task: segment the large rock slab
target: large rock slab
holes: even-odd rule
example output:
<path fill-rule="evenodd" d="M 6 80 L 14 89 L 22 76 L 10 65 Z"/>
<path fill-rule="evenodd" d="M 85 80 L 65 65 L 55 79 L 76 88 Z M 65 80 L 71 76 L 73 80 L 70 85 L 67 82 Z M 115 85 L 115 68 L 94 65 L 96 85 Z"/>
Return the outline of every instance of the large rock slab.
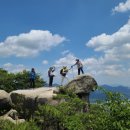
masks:
<path fill-rule="evenodd" d="M 24 90 L 20 90 L 12 91 L 10 94 L 11 99 L 13 104 L 17 109 L 17 107 L 26 108 L 32 110 L 34 110 L 38 105 L 39 104 L 57 104 L 57 103 L 54 99 L 53 101 L 53 96 L 57 95 L 52 92 L 58 88 L 54 87 L 51 87 L 53 88 L 47 87 L 40 87 L 42 88 L 30 89 Z"/>
<path fill-rule="evenodd" d="M 0 110 L 2 110 L 9 109 L 11 105 L 11 100 L 9 95 L 6 91 L 2 90 L 0 90 Z"/>

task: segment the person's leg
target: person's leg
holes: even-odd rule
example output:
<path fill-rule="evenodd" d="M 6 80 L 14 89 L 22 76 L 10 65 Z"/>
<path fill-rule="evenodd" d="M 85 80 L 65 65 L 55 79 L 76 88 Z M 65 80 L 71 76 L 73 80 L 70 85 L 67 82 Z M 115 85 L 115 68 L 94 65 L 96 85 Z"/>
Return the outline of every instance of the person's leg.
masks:
<path fill-rule="evenodd" d="M 30 79 L 30 89 L 32 86 L 32 79 Z"/>
<path fill-rule="evenodd" d="M 62 87 L 63 83 L 65 77 L 63 76 L 61 76 L 61 85 Z"/>
<path fill-rule="evenodd" d="M 50 86 L 52 86 L 53 80 L 53 76 L 51 76 L 50 79 Z"/>
<path fill-rule="evenodd" d="M 53 83 L 53 75 L 51 81 L 51 87 Z"/>
<path fill-rule="evenodd" d="M 80 75 L 80 68 L 78 68 L 78 75 Z"/>
<path fill-rule="evenodd" d="M 50 84 L 51 80 L 49 75 L 49 87 L 51 83 Z"/>
<path fill-rule="evenodd" d="M 35 81 L 36 80 L 32 79 L 32 87 L 35 88 Z"/>
<path fill-rule="evenodd" d="M 80 69 L 82 73 L 83 74 L 84 74 L 83 67 L 80 68 Z"/>
<path fill-rule="evenodd" d="M 69 80 L 67 76 L 65 76 L 66 79 L 69 83 Z"/>
<path fill-rule="evenodd" d="M 52 86 L 52 79 L 50 75 L 49 80 L 49 87 Z"/>

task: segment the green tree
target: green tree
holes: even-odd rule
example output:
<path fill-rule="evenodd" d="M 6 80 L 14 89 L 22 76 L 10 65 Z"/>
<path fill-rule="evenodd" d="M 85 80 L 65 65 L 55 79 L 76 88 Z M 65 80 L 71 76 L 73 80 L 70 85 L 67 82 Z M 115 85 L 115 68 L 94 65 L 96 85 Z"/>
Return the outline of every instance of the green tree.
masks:
<path fill-rule="evenodd" d="M 13 90 L 20 89 L 24 89 L 29 88 L 29 71 L 24 70 L 23 72 L 15 73 L 10 73 L 7 71 L 1 68 L 0 71 L 0 89 L 2 89 L 8 92 L 12 91 Z M 40 74 L 36 74 L 36 82 L 35 80 L 36 84 L 36 87 L 39 87 L 44 86 L 45 82 L 40 76 Z"/>

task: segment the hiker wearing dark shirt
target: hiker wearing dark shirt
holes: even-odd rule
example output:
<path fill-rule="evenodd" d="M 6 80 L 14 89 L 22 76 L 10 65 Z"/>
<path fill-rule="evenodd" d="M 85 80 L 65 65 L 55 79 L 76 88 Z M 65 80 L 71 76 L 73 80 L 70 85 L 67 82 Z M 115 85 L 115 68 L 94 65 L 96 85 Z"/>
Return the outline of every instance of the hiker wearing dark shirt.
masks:
<path fill-rule="evenodd" d="M 36 69 L 32 68 L 30 74 L 29 72 L 30 85 L 31 88 L 35 88 L 35 81 L 36 75 L 35 70 Z"/>

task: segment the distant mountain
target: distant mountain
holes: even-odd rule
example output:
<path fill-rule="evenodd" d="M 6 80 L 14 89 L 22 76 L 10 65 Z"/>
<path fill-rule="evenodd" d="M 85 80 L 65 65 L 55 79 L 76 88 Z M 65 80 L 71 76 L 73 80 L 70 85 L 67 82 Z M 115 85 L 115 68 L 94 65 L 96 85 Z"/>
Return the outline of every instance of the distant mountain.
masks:
<path fill-rule="evenodd" d="M 102 87 L 109 91 L 122 93 L 126 98 L 130 99 L 130 88 L 125 86 L 120 86 L 122 85 L 114 87 L 109 85 L 104 84 L 106 85 L 101 85 Z M 91 93 L 90 97 L 90 101 L 93 102 L 95 102 L 97 100 L 101 100 L 105 99 L 105 94 L 104 94 L 99 90 L 94 91 L 93 93 Z"/>

